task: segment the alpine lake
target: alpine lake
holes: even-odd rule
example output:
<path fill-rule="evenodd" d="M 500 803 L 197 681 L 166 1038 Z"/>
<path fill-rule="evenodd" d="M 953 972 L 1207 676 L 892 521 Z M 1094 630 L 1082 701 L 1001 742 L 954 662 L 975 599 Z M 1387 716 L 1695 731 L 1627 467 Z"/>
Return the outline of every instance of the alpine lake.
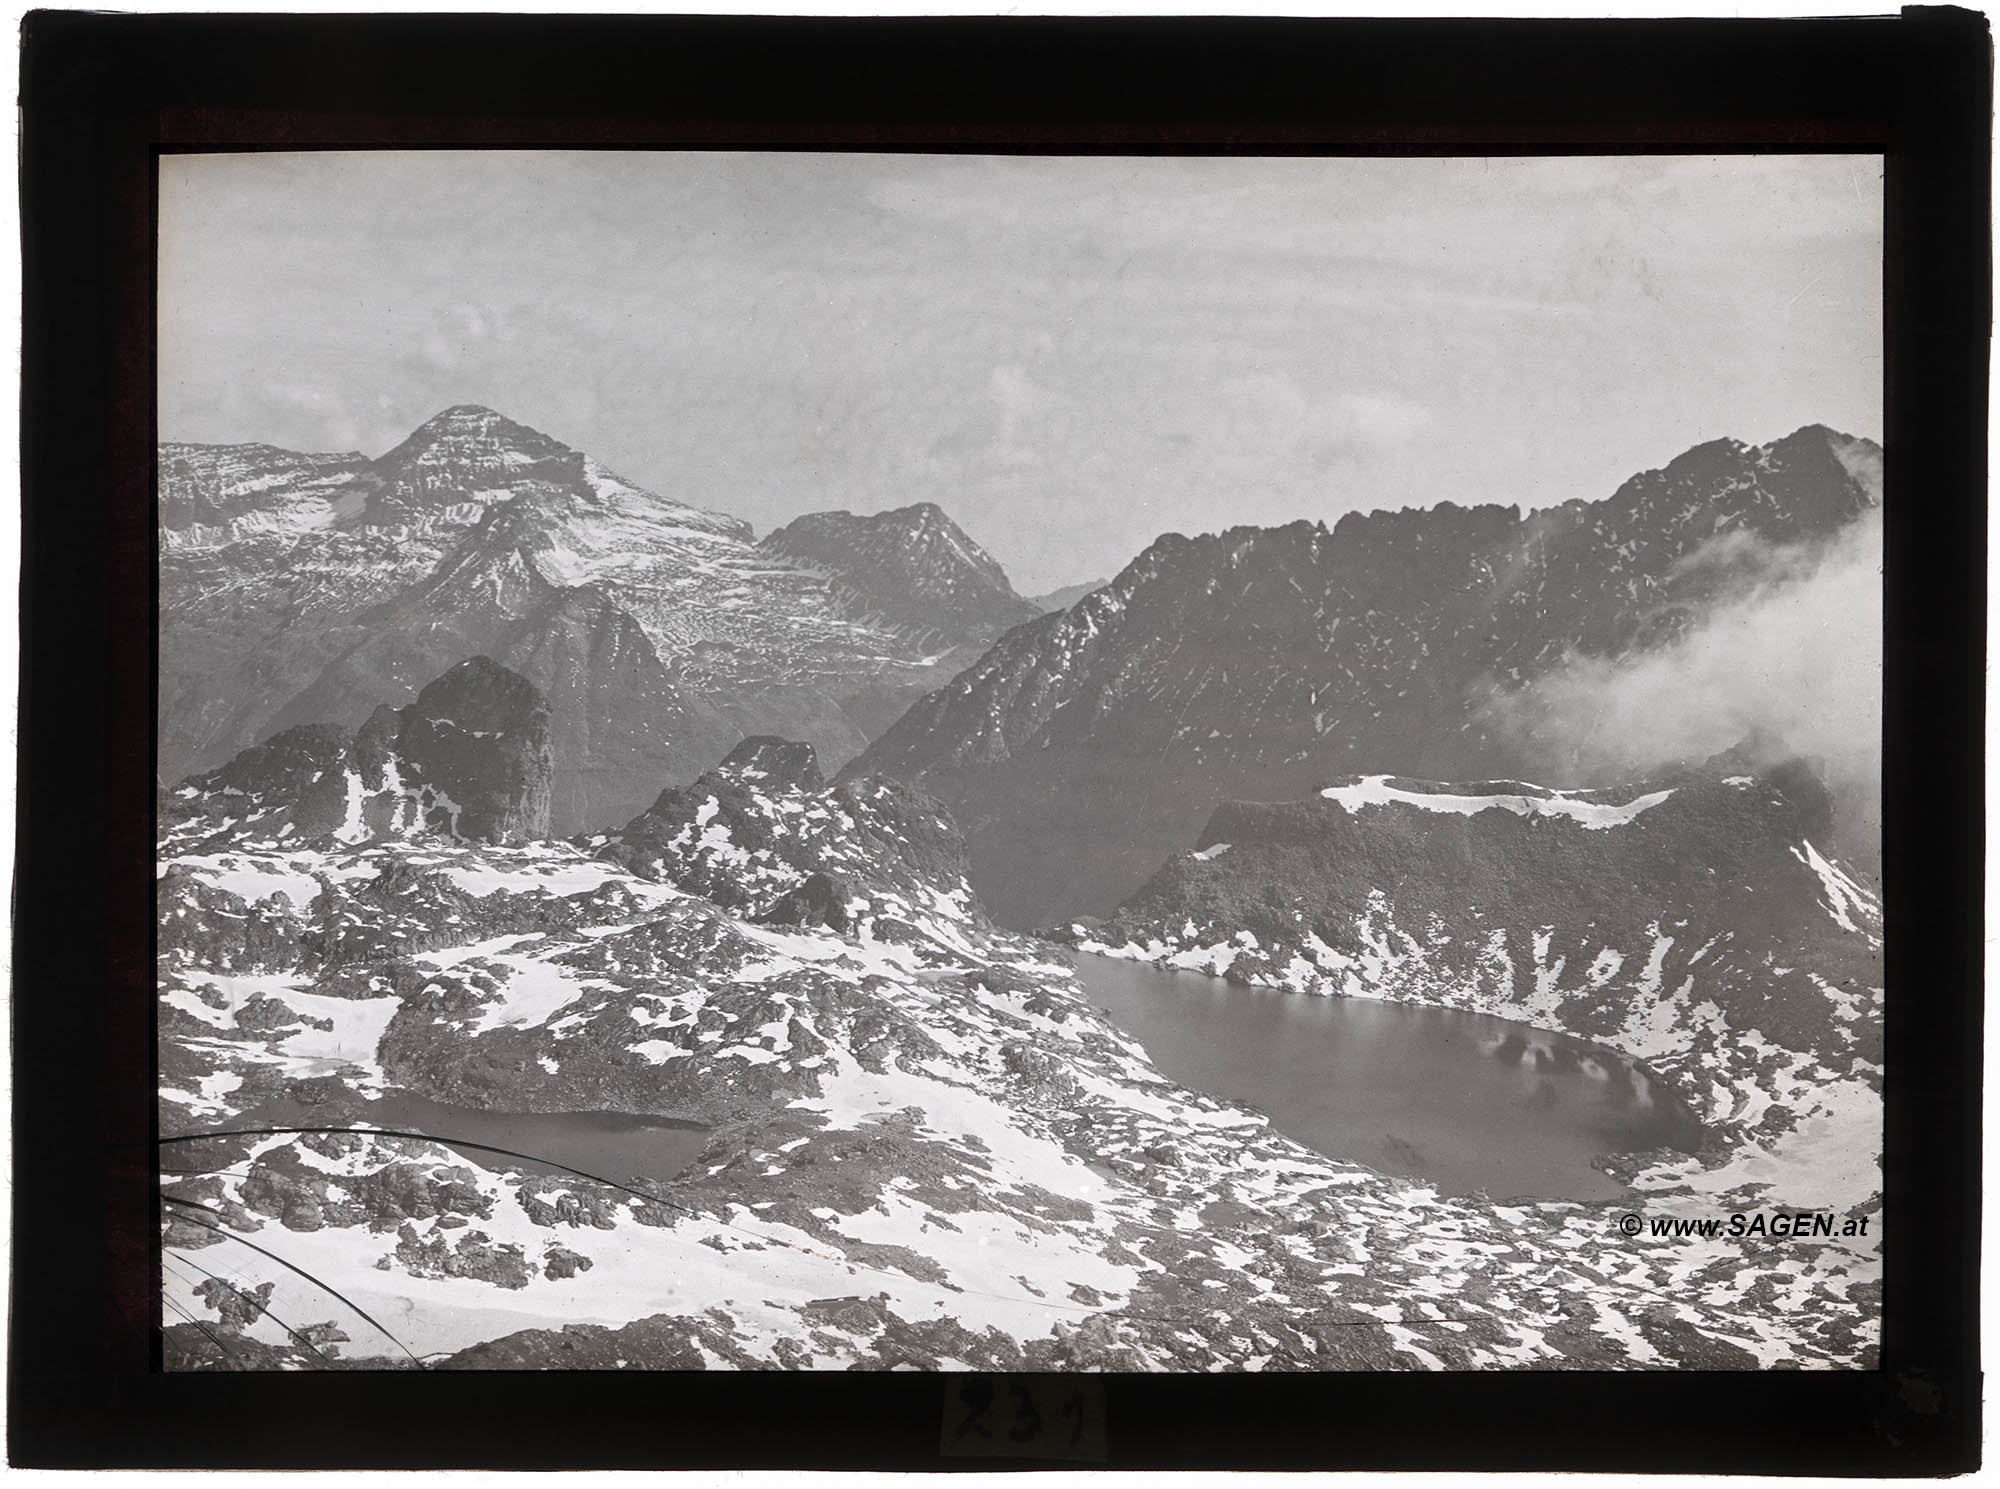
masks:
<path fill-rule="evenodd" d="M 1684 1104 L 1634 1061 L 1595 1044 L 1496 1017 L 1404 1003 L 1308 994 L 1238 985 L 1211 975 L 1080 953 L 1075 968 L 1090 1002 L 1144 1047 L 1162 1073 L 1188 1087 L 1261 1110 L 1278 1130 L 1323 1155 L 1429 1183 L 1448 1196 L 1483 1194 L 1494 1200 L 1609 1200 L 1625 1192 L 1622 1185 L 1591 1162 L 1600 1155 L 1667 1148 L 1693 1151 L 1702 1129 Z"/>

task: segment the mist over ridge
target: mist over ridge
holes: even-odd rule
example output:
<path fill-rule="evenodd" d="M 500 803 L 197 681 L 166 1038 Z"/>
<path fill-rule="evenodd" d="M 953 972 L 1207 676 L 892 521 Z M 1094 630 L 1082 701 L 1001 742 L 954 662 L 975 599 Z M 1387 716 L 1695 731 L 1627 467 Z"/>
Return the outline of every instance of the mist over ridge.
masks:
<path fill-rule="evenodd" d="M 1799 755 L 1811 759 L 1836 797 L 1839 827 L 1856 848 L 1880 830 L 1883 515 L 1877 507 L 1827 541 L 1775 545 L 1743 530 L 1724 533 L 1680 564 L 1684 573 L 1704 568 L 1724 570 L 1723 592 L 1677 639 L 1662 648 L 1616 657 L 1570 654 L 1557 669 L 1515 691 L 1490 693 L 1484 714 L 1560 781 L 1595 782 L 1631 777 L 1667 764 L 1711 756 L 1741 745 L 1752 763 L 1765 767 Z"/>

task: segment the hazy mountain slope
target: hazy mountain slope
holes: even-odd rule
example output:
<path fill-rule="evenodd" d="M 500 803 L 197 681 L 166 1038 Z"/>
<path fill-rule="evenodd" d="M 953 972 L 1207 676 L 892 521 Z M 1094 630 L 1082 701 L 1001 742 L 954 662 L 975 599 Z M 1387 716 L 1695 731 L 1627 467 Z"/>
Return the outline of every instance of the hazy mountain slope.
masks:
<path fill-rule="evenodd" d="M 974 885 L 1002 923 L 1024 926 L 1114 908 L 1171 852 L 1189 845 L 1219 800 L 1294 798 L 1340 772 L 1379 771 L 1462 779 L 1521 773 L 1523 746 L 1489 722 L 1487 701 L 1579 655 L 1614 656 L 1664 646 L 1687 631 L 1759 555 L 1822 544 L 1880 501 L 1874 447 L 1814 426 L 1764 448 L 1714 441 L 1629 481 L 1608 499 L 1531 513 L 1495 506 L 1347 515 L 1332 530 L 1310 523 L 1192 537 L 1165 534 L 1108 585 L 1070 608 L 1018 627 L 946 687 L 924 697 L 849 768 L 921 782 L 949 805 L 971 839 Z"/>
<path fill-rule="evenodd" d="M 359 724 L 377 705 L 406 703 L 422 682 L 470 655 L 490 655 L 531 678 L 554 706 L 554 823 L 559 832 L 619 824 L 673 780 L 688 780 L 747 734 L 775 730 L 812 741 L 828 760 L 845 760 L 920 691 L 949 675 L 936 653 L 989 640 L 997 628 L 983 622 L 957 630 L 944 610 L 918 636 L 869 616 L 892 608 L 754 543 L 747 523 L 639 491 L 581 453 L 486 409 L 462 405 L 438 415 L 381 458 L 300 455 L 263 446 L 162 447 L 160 770 L 165 781 L 214 765 L 279 730 L 298 723 Z"/>
<path fill-rule="evenodd" d="M 986 643 L 1038 611 L 1015 593 L 1002 568 L 933 503 L 922 503 L 868 516 L 839 511 L 804 515 L 762 539 L 761 548 L 827 574 L 835 583 L 835 593 L 857 618 L 890 626 L 922 643 L 963 646 L 971 635 Z"/>
<path fill-rule="evenodd" d="M 1099 579 L 1063 587 L 1044 594 L 1030 597 L 1029 601 L 1039 613 L 1066 610 L 1091 593 L 1109 583 L 1109 579 Z"/>

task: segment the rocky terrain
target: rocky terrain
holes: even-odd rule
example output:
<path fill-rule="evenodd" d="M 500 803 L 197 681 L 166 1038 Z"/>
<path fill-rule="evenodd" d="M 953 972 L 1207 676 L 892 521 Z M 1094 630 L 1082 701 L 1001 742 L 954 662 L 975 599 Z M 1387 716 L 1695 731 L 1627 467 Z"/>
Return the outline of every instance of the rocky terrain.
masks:
<path fill-rule="evenodd" d="M 1615 1204 L 1470 1202 L 1315 1153 L 1276 1133 L 1262 1115 L 1174 1085 L 1082 996 L 1063 948 L 994 927 L 973 897 L 963 839 L 936 801 L 888 779 L 826 781 L 805 745 L 756 737 L 613 832 L 527 842 L 540 775 L 484 775 L 483 815 L 394 808 L 375 750 L 407 781 L 467 758 L 533 762 L 542 711 L 526 682 L 482 661 L 438 679 L 369 744 L 339 733 L 249 753 L 175 792 L 161 854 L 160 1041 L 169 1368 L 930 1368 L 1143 1370 L 1822 1367 L 1872 1364 L 1879 1269 L 1871 1243 L 1622 1237 Z M 642 1174 L 467 1148 L 449 1112 L 470 1124 L 499 1113 L 621 1113 L 701 1124 L 693 1156 Z M 1647 1212 L 1705 1214 L 1771 1191 L 1743 1142 L 1707 1155 L 1633 1160 Z M 1420 905 L 1392 897 L 1373 931 L 1347 936 L 1331 911 L 1312 927 L 1335 937 L 1314 973 L 1416 997 L 1421 978 L 1395 982 Z M 1787 779 L 1673 787 L 1747 835 L 1811 822 L 1810 794 Z M 1703 1039 L 1717 991 L 1674 988 L 1649 1014 L 1659 1041 Z M 1873 996 L 1837 983 L 1820 990 L 1863 1086 Z M 1830 915 L 1872 936 L 1871 901 L 1807 852 Z M 1517 1010 L 1567 1023 L 1575 986 L 1539 948 L 1530 985 L 1570 990 Z M 1660 969 L 1736 953 L 1663 920 Z M 1585 838 L 1508 806 L 1501 815 L 1546 838 L 1545 883 Z M 370 1117 L 398 1100 L 446 1112 L 421 1131 Z M 490 732 L 459 755 L 439 734 L 441 716 Z M 1595 801 L 1633 828 L 1674 804 Z M 1497 930 L 1536 919 L 1524 902 L 1489 901 Z M 1691 866 L 1655 898 L 1691 915 Z M 1439 998 L 1463 981 L 1446 943 L 1431 985 Z M 1646 985 L 1599 956 L 1593 989 Z M 1306 813 L 1404 813 L 1350 796 Z M 1713 861 L 1717 877 L 1759 869 L 1748 849 Z M 1426 815 L 1483 835 L 1492 813 Z M 335 775 L 360 817 L 329 807 Z M 1731 832 L 1686 829 L 1717 854 Z M 1513 978 L 1470 981 L 1496 999 Z M 1347 906 L 1337 871 L 1323 898 Z M 1764 1130 L 1733 1110 L 1731 1133 Z"/>
<path fill-rule="evenodd" d="M 431 830 L 474 841 L 519 842 L 550 837 L 550 798 L 553 769 L 548 706 L 530 682 L 484 657 L 474 657 L 430 683 L 402 710 L 380 705 L 357 731 L 333 724 L 297 725 L 244 752 L 218 770 L 193 777 L 162 802 L 161 821 L 166 847 L 218 849 L 240 840 L 362 842 L 406 829 Z"/>
<path fill-rule="evenodd" d="M 1169 856 L 1190 846 L 1221 801 L 1300 798 L 1336 773 L 1379 772 L 1464 781 L 1532 773 L 1524 741 L 1495 723 L 1494 704 L 1576 657 L 1615 658 L 1657 650 L 1683 635 L 1758 562 L 1780 553 L 1803 562 L 1881 502 L 1880 450 L 1816 425 L 1762 447 L 1716 440 L 1629 481 L 1609 498 L 1531 512 L 1495 505 L 1345 515 L 1332 529 L 1308 522 L 1198 536 L 1163 535 L 1104 588 L 1010 632 L 952 682 L 925 697 L 847 768 L 916 782 L 945 802 L 969 836 L 974 887 L 1000 923 L 1025 928 L 1115 909 Z"/>
<path fill-rule="evenodd" d="M 1227 803 L 1215 812 L 1196 849 L 1169 862 L 1108 922 L 1070 924 L 1063 937 L 1084 949 L 1314 994 L 1394 999 L 1481 1012 L 1591 1039 L 1636 1060 L 1702 1119 L 1708 1135 L 1697 1157 L 1616 1165 L 1652 1208 L 1662 1196 L 1710 1198 L 1724 1212 L 1774 1206 L 1875 1213 L 1881 1205 L 1882 916 L 1877 894 L 1821 848 L 1832 824 L 1828 794 L 1803 763 L 1753 775 L 1725 756 L 1705 767 L 1614 790 L 1563 793 L 1515 781 L 1449 785 L 1384 777 L 1346 778 L 1296 803 Z"/>
<path fill-rule="evenodd" d="M 747 523 L 637 489 L 584 454 L 482 407 L 448 408 L 383 456 L 299 454 L 262 445 L 163 445 L 160 451 L 161 569 L 160 772 L 163 783 L 220 766 L 240 751 L 297 724 L 360 726 L 379 705 L 402 706 L 425 681 L 470 656 L 487 655 L 533 681 L 551 705 L 551 821 L 559 834 L 620 825 L 670 781 L 688 781 L 747 734 L 775 731 L 812 742 L 829 762 L 846 761 L 911 701 L 1032 609 L 1013 595 L 1002 573 L 933 506 L 870 518 L 801 519 L 778 546 L 756 544 Z M 865 536 L 843 546 L 826 535 L 843 523 Z"/>

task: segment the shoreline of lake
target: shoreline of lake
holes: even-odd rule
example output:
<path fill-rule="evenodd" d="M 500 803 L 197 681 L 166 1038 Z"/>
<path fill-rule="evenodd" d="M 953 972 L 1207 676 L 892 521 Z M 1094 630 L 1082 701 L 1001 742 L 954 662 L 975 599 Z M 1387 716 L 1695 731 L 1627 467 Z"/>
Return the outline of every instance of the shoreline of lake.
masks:
<path fill-rule="evenodd" d="M 619 1111 L 514 1112 L 452 1106 L 406 1091 L 393 1091 L 374 1099 L 327 1108 L 287 1098 L 272 1098 L 245 1112 L 232 1127 L 326 1127 L 365 1133 L 374 1130 L 411 1132 L 451 1149 L 467 1161 L 490 1171 L 558 1176 L 581 1173 L 622 1181 L 632 1179 L 665 1182 L 686 1169 L 706 1146 L 715 1128 L 689 1119 Z"/>
<path fill-rule="evenodd" d="M 1325 1156 L 1436 1185 L 1443 1193 L 1496 1199 L 1608 1201 L 1630 1192 L 1594 1159 L 1670 1148 L 1693 1152 L 1703 1129 L 1679 1098 L 1642 1064 L 1607 1047 L 1498 1016 L 1393 1000 L 1311 997 L 1133 960 L 1079 952 L 1075 970 L 1090 1003 L 1143 1046 L 1161 1072 L 1186 1086 L 1260 1109 L 1278 1130 Z"/>

